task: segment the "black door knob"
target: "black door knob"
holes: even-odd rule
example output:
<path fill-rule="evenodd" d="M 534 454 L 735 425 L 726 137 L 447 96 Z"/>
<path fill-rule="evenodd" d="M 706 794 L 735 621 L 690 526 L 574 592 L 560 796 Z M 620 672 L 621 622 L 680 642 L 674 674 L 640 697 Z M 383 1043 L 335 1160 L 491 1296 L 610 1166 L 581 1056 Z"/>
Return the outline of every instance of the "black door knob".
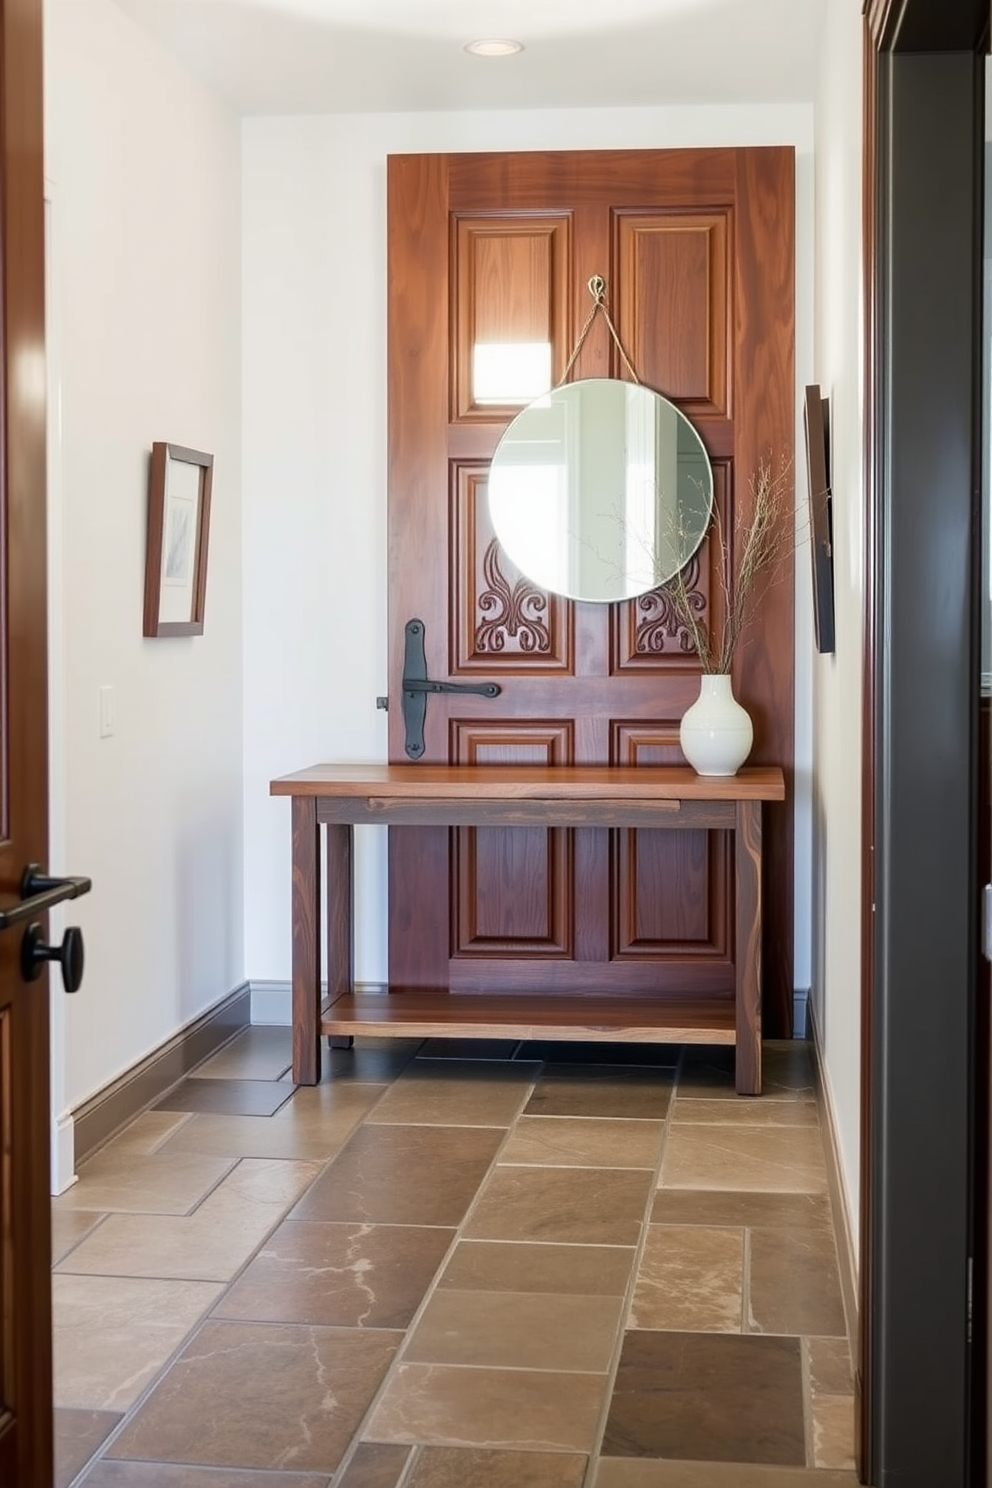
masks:
<path fill-rule="evenodd" d="M 84 948 L 82 931 L 77 927 L 67 927 L 60 947 L 44 944 L 42 927 L 37 923 L 32 923 L 24 933 L 21 950 L 21 967 L 24 980 L 33 981 L 40 977 L 44 962 L 55 961 L 60 963 L 64 988 L 67 993 L 75 993 L 82 983 L 84 967 Z"/>

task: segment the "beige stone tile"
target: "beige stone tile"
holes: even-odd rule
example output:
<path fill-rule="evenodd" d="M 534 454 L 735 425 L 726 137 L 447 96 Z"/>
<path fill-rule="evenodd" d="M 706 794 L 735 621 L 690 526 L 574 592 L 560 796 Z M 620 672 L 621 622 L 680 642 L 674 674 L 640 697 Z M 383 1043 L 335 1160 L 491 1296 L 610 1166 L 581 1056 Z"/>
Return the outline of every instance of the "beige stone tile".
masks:
<path fill-rule="evenodd" d="M 227 1156 L 327 1161 L 335 1155 L 387 1087 L 369 1084 L 349 1083 L 336 1087 L 298 1088 L 292 1098 L 272 1116 L 194 1114 L 167 1143 L 165 1151 L 188 1151 Z"/>
<path fill-rule="evenodd" d="M 74 1274 L 125 1276 L 227 1281 L 236 1274 L 321 1170 L 317 1163 L 244 1159 L 192 1216 L 110 1214 L 96 1231 L 77 1246 L 57 1269 Z"/>
<path fill-rule="evenodd" d="M 61 1260 L 88 1234 L 100 1223 L 104 1216 L 98 1213 L 85 1210 L 71 1211 L 57 1209 L 53 1204 L 52 1219 L 52 1248 L 53 1266 Z"/>
<path fill-rule="evenodd" d="M 293 1087 L 276 1080 L 251 1080 L 232 1077 L 213 1079 L 203 1078 L 193 1075 L 179 1082 L 156 1103 L 156 1110 L 203 1114 L 271 1116 L 292 1097 Z"/>
<path fill-rule="evenodd" d="M 518 1448 L 533 1450 L 589 1452 L 592 1446 L 606 1390 L 606 1379 L 603 1375 L 410 1364 L 401 1364 L 388 1383 L 363 1434 L 366 1440 Z"/>
<path fill-rule="evenodd" d="M 389 1088 L 392 1076 L 384 1075 L 375 1081 L 369 1078 L 359 1079 L 329 1078 L 314 1086 L 295 1086 L 292 1098 L 271 1118 L 273 1122 L 299 1123 L 324 1122 L 356 1113 L 365 1116 Z"/>
<path fill-rule="evenodd" d="M 758 1462 L 800 1467 L 806 1465 L 806 1420 L 800 1339 L 739 1334 L 627 1329 L 624 1335 L 600 1451 L 607 1457 L 627 1456 L 695 1461 Z"/>
<path fill-rule="evenodd" d="M 401 1074 L 378 1103 L 369 1120 L 374 1123 L 496 1127 L 509 1125 L 517 1115 L 528 1097 L 539 1066 L 524 1064 L 470 1062 L 451 1060 L 414 1060 Z"/>
<path fill-rule="evenodd" d="M 122 1419 L 121 1413 L 56 1407 L 53 1413 L 54 1436 L 55 1488 L 68 1488 Z"/>
<path fill-rule="evenodd" d="M 578 1064 L 546 1064 L 526 1108 L 528 1115 L 549 1117 L 626 1118 L 661 1121 L 667 1116 L 673 1088 L 673 1070 L 652 1067 L 642 1068 L 625 1065 Z"/>
<path fill-rule="evenodd" d="M 603 1457 L 599 1462 L 592 1488 L 854 1488 L 858 1478 L 854 1472 L 827 1472 L 808 1469 L 735 1463 Z"/>
<path fill-rule="evenodd" d="M 710 1124 L 740 1126 L 818 1126 L 817 1104 L 813 1099 L 805 1096 L 786 1099 L 763 1095 L 759 1098 L 713 1099 L 694 1097 L 678 1094 L 671 1109 L 671 1121 L 680 1124 Z"/>
<path fill-rule="evenodd" d="M 454 1230 L 432 1227 L 339 1224 L 286 1220 L 269 1237 L 213 1313 L 217 1317 L 262 1321 L 311 1323 L 350 1327 L 402 1329 L 408 1326 L 418 1310 L 454 1235 Z"/>
<path fill-rule="evenodd" d="M 585 1455 L 558 1452 L 550 1453 L 430 1446 L 422 1449 L 406 1488 L 582 1488 L 587 1462 Z"/>
<path fill-rule="evenodd" d="M 762 1052 L 762 1096 L 757 1098 L 742 1098 L 737 1096 L 735 1088 L 735 1050 L 728 1046 L 686 1046 L 678 1076 L 678 1093 L 751 1104 L 754 1099 L 810 1099 L 815 1095 L 814 1069 L 810 1043 L 800 1040 L 764 1041 Z"/>
<path fill-rule="evenodd" d="M 648 1171 L 601 1168 L 540 1168 L 499 1165 L 487 1180 L 462 1232 L 465 1238 L 488 1240 L 543 1241 L 586 1245 L 609 1244 L 628 1246 L 636 1244 L 653 1175 Z"/>
<path fill-rule="evenodd" d="M 605 1373 L 609 1368 L 617 1333 L 623 1299 L 614 1297 L 443 1290 L 432 1295 L 403 1351 L 405 1362 Z"/>
<path fill-rule="evenodd" d="M 819 1129 L 802 1127 L 770 1128 L 715 1126 L 674 1126 L 669 1134 L 662 1163 L 660 1187 L 742 1191 L 825 1193 L 826 1173 Z"/>
<path fill-rule="evenodd" d="M 632 1248 L 616 1246 L 467 1240 L 459 1243 L 453 1252 L 438 1285 L 463 1290 L 530 1292 L 576 1295 L 598 1295 L 623 1297 L 626 1293 L 635 1252 Z"/>
<path fill-rule="evenodd" d="M 854 1469 L 854 1396 L 815 1394 L 812 1401 L 812 1418 L 814 1463 L 817 1468 Z"/>
<path fill-rule="evenodd" d="M 54 1367 L 54 1396 L 56 1405 L 91 1410 L 124 1410 L 133 1403 L 220 1295 L 222 1288 L 212 1283 L 88 1276 L 55 1275 L 52 1282 Z"/>
<path fill-rule="evenodd" d="M 651 1223 L 685 1225 L 699 1224 L 710 1227 L 732 1226 L 831 1230 L 830 1204 L 826 1193 L 751 1192 L 691 1190 L 661 1187 L 655 1193 L 651 1216 Z"/>
<path fill-rule="evenodd" d="M 321 1052 L 321 1086 L 356 1082 L 389 1083 L 410 1063 L 422 1046 L 424 1040 L 413 1038 L 369 1038 L 362 1036 L 355 1038 L 351 1049 L 329 1049 L 325 1043 Z M 281 1078 L 292 1082 L 291 1070 Z M 320 1087 L 305 1087 L 312 1090 Z"/>
<path fill-rule="evenodd" d="M 502 1128 L 377 1125 L 365 1121 L 300 1202 L 292 1218 L 316 1221 L 358 1222 L 456 1227 L 461 1224 L 506 1134 Z"/>
<path fill-rule="evenodd" d="M 742 1327 L 744 1232 L 740 1229 L 650 1226 L 639 1269 L 628 1326 L 633 1328 L 713 1332 L 740 1332 Z"/>
<path fill-rule="evenodd" d="M 88 1469 L 84 1482 L 86 1488 L 331 1488 L 331 1479 L 326 1472 L 287 1474 L 281 1472 L 247 1471 L 241 1468 L 230 1470 L 184 1464 L 174 1465 L 158 1462 L 114 1461 L 103 1457 Z M 358 1483 L 354 1488 L 396 1488 L 394 1484 Z M 350 1480 L 334 1488 L 353 1488 Z"/>
<path fill-rule="evenodd" d="M 335 1478 L 335 1488 L 396 1488 L 402 1478 L 413 1449 L 408 1446 L 376 1443 L 360 1443 L 340 1476 L 340 1482 Z"/>
<path fill-rule="evenodd" d="M 523 1040 L 519 1047 L 518 1058 L 545 1062 L 547 1074 L 563 1067 L 611 1067 L 621 1074 L 665 1069 L 671 1075 L 680 1062 L 682 1046 L 677 1044 L 649 1042 L 628 1042 L 622 1039 L 550 1039 Z"/>
<path fill-rule="evenodd" d="M 53 1213 L 84 1209 L 101 1211 L 180 1215 L 189 1213 L 232 1168 L 234 1162 L 229 1158 L 182 1152 L 143 1154 L 131 1152 L 124 1148 L 104 1148 L 81 1166 L 76 1184 L 53 1200 Z"/>
<path fill-rule="evenodd" d="M 176 1462 L 293 1473 L 335 1473 L 390 1364 L 403 1335 L 389 1331 L 209 1321 L 201 1327 L 118 1434 L 106 1453 L 109 1458 Z"/>
<path fill-rule="evenodd" d="M 527 1165 L 611 1167 L 618 1168 L 654 1168 L 657 1164 L 665 1129 L 663 1121 L 521 1116 L 500 1153 L 500 1163 Z"/>
<path fill-rule="evenodd" d="M 457 1037 L 448 1038 L 434 1037 L 425 1039 L 417 1055 L 419 1060 L 438 1059 L 455 1059 L 479 1061 L 486 1060 L 510 1061 L 519 1046 L 519 1040 L 513 1039 Z"/>
<path fill-rule="evenodd" d="M 196 1068 L 195 1076 L 207 1078 L 260 1079 L 279 1080 L 292 1066 L 292 1030 L 290 1026 L 256 1025 L 245 1029 L 215 1054 Z"/>
<path fill-rule="evenodd" d="M 853 1393 L 853 1371 L 847 1338 L 825 1337 L 809 1337 L 806 1341 L 809 1360 L 810 1388 L 815 1393 L 834 1395 L 849 1395 Z"/>
<path fill-rule="evenodd" d="M 777 1087 L 799 1090 L 808 1088 L 814 1077 L 814 1046 L 810 1038 L 768 1039 L 763 1042 L 763 1058 L 769 1078 Z"/>
<path fill-rule="evenodd" d="M 150 1110 L 139 1115 L 101 1149 L 102 1154 L 122 1158 L 127 1154 L 135 1156 L 146 1156 L 157 1152 L 168 1139 L 190 1119 L 187 1112 Z"/>
<path fill-rule="evenodd" d="M 799 1230 L 754 1228 L 750 1235 L 748 1328 L 751 1332 L 842 1337 L 845 1332 L 845 1319 L 833 1235 L 827 1230 L 803 1229 Z"/>

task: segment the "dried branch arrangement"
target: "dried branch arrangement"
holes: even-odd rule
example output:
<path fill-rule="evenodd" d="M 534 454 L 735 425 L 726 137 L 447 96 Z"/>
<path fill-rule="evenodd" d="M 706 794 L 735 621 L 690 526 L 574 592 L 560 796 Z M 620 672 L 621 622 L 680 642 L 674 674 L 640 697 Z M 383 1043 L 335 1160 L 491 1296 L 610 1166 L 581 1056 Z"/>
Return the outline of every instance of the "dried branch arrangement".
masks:
<path fill-rule="evenodd" d="M 679 571 L 666 586 L 674 609 L 697 651 L 704 674 L 729 674 L 734 654 L 757 603 L 780 572 L 783 559 L 795 540 L 789 464 L 784 463 L 776 474 L 768 460 L 761 460 L 751 480 L 752 512 L 743 539 L 737 573 L 728 581 L 728 564 L 718 564 L 723 606 L 723 624 L 716 635 L 699 612 L 700 597 L 687 587 L 686 568 Z M 726 546 L 719 513 L 714 504 L 713 532 L 722 547 Z"/>

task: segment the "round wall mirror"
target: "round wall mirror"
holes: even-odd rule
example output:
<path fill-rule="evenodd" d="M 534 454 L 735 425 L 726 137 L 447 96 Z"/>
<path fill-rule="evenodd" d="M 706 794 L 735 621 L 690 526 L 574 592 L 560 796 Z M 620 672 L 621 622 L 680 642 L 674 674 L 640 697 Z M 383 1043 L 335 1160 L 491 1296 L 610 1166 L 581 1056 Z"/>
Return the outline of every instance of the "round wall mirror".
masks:
<path fill-rule="evenodd" d="M 648 387 L 615 379 L 586 379 L 559 386 L 526 406 L 508 426 L 493 456 L 488 481 L 488 501 L 494 528 L 501 545 L 526 577 L 545 589 L 577 600 L 607 602 L 632 598 L 667 582 L 696 552 L 709 526 L 713 499 L 712 467 L 697 431 L 675 405 Z"/>

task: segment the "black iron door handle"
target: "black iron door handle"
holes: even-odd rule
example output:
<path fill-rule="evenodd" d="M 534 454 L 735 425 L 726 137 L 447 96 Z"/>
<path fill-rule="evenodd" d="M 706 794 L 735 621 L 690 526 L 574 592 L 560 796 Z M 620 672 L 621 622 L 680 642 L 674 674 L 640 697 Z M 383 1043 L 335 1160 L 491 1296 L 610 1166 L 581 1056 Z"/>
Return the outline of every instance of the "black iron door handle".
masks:
<path fill-rule="evenodd" d="M 60 947 L 43 943 L 43 932 L 40 924 L 32 923 L 24 933 L 21 950 L 21 970 L 25 981 L 37 981 L 46 962 L 55 961 L 60 962 L 64 988 L 67 993 L 75 993 L 82 983 L 84 967 L 84 948 L 82 931 L 77 927 L 67 927 Z"/>
<path fill-rule="evenodd" d="M 71 877 L 55 878 L 44 875 L 38 864 L 29 864 L 24 871 L 20 884 L 21 900 L 4 910 L 0 910 L 0 931 L 35 918 L 61 902 L 78 897 L 90 891 L 92 886 L 91 879 L 84 877 Z"/>
<path fill-rule="evenodd" d="M 425 644 L 425 626 L 423 621 L 415 618 L 408 621 L 405 628 L 404 674 L 402 680 L 402 710 L 406 730 L 405 751 L 410 758 L 415 759 L 423 755 L 425 747 L 424 733 L 427 699 L 428 693 L 453 693 L 472 694 L 493 698 L 501 693 L 500 685 L 492 682 L 472 684 L 435 681 L 428 678 Z"/>

